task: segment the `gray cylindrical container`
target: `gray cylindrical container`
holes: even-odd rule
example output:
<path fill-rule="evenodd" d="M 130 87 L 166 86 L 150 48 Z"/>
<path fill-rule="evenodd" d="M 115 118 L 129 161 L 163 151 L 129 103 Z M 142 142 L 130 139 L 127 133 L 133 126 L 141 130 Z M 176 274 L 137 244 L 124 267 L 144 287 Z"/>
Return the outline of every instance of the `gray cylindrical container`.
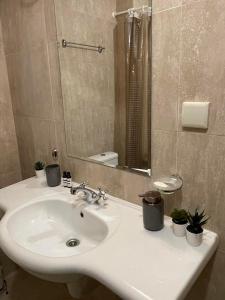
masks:
<path fill-rule="evenodd" d="M 143 198 L 143 221 L 145 229 L 152 231 L 156 231 L 161 230 L 164 226 L 164 202 L 162 198 L 160 193 L 157 191 L 149 191 L 144 194 L 139 196 Z"/>
<path fill-rule="evenodd" d="M 61 179 L 60 166 L 57 164 L 54 164 L 46 166 L 45 170 L 46 172 L 46 177 L 48 186 L 53 187 L 60 185 L 61 181 Z"/>

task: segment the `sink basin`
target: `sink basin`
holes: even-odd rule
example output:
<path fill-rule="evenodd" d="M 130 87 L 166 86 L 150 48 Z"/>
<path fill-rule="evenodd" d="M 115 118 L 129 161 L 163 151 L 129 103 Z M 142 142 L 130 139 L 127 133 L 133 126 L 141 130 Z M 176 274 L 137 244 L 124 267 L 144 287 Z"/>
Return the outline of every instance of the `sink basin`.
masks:
<path fill-rule="evenodd" d="M 76 255 L 86 252 L 91 249 L 94 248 L 105 239 L 108 234 L 108 227 L 99 217 L 88 211 L 75 206 L 68 202 L 56 199 L 53 199 L 30 204 L 14 212 L 8 220 L 7 225 L 8 232 L 15 243 L 35 253 L 50 257 L 64 257 Z"/>
<path fill-rule="evenodd" d="M 89 279 L 93 278 L 111 289 L 123 299 L 130 300 L 169 300 L 184 299 L 190 289 L 216 250 L 218 243 L 218 234 L 205 229 L 203 235 L 203 241 L 200 247 L 192 247 L 187 243 L 185 238 L 176 237 L 173 233 L 171 227 L 172 222 L 169 217 L 164 216 L 164 228 L 156 232 L 151 232 L 144 229 L 143 224 L 142 208 L 117 198 L 110 196 L 104 207 L 100 207 L 96 205 L 88 205 L 84 202 L 77 201 L 74 206 L 74 198 L 67 189 L 60 187 L 52 188 L 44 187 L 36 178 L 31 178 L 6 188 L 0 190 L 0 208 L 5 213 L 0 222 L 0 245 L 3 252 L 23 269 L 40 278 L 51 281 L 65 283 L 71 296 L 78 299 L 83 297 L 87 292 L 91 292 L 96 283 Z M 75 247 L 68 247 L 67 242 L 73 239 L 71 244 Z"/>

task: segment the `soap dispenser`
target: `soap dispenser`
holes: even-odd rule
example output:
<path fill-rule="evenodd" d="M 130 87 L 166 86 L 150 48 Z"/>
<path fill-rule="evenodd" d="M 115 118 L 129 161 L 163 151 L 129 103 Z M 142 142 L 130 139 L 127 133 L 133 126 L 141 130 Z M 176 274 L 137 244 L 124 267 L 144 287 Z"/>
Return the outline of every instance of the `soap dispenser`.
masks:
<path fill-rule="evenodd" d="M 161 230 L 164 226 L 164 202 L 162 197 L 161 196 L 160 192 L 156 191 L 149 191 L 141 195 L 138 196 L 144 199 L 142 200 L 143 206 L 143 221 L 145 229 L 152 231 L 156 231 Z"/>

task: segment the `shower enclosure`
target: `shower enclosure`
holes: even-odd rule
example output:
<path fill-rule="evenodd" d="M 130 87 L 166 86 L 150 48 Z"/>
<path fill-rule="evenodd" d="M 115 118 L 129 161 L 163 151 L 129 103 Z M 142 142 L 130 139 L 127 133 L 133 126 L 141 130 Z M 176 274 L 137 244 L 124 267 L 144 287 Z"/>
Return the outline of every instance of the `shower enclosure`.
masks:
<path fill-rule="evenodd" d="M 150 169 L 151 147 L 151 11 L 150 7 L 146 6 L 138 10 L 128 11 L 128 13 L 118 15 L 120 18 L 117 23 L 116 34 L 117 43 L 115 48 L 116 58 L 116 104 L 118 107 L 118 115 L 123 111 L 121 115 L 121 123 L 116 127 L 115 138 L 117 139 L 120 137 L 122 143 L 118 148 L 120 164 L 125 165 L 131 168 Z M 120 78 L 121 72 L 124 78 Z M 120 110 L 123 104 L 124 109 Z M 123 139 L 119 136 L 123 134 Z"/>

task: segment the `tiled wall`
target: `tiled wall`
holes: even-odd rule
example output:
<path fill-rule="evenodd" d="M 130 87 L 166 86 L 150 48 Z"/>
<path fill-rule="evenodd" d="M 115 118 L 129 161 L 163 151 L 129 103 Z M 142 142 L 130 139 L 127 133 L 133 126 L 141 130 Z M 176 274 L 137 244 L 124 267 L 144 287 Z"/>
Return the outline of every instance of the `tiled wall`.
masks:
<path fill-rule="evenodd" d="M 225 293 L 224 281 L 225 259 L 224 215 L 225 211 L 225 123 L 225 100 L 225 50 L 224 32 L 225 24 L 225 0 L 153 0 L 153 110 L 152 161 L 153 177 L 163 174 L 179 173 L 184 178 L 184 189 L 175 197 L 166 199 L 167 213 L 174 206 L 193 207 L 197 206 L 205 207 L 211 218 L 208 226 L 219 233 L 221 240 L 219 250 L 190 293 L 188 299 L 223 300 Z M 100 185 L 106 188 L 113 194 L 132 202 L 140 203 L 137 194 L 151 187 L 151 179 L 122 171 L 70 158 L 66 155 L 63 114 L 56 40 L 53 0 L 20 1 L 10 0 L 0 0 L 0 11 L 2 15 L 5 48 L 12 96 L 23 176 L 27 177 L 33 174 L 32 166 L 35 159 L 40 158 L 50 162 L 50 147 L 57 145 L 61 154 L 61 164 L 72 171 L 74 180 L 79 181 L 87 180 L 93 188 Z M 188 101 L 211 101 L 209 129 L 206 133 L 182 130 L 180 123 L 180 107 L 183 100 Z"/>
<path fill-rule="evenodd" d="M 12 108 L 10 89 L 9 88 L 8 75 L 5 56 L 3 44 L 1 25 L 1 20 L 0 23 L 0 80 L 0 188 L 10 185 L 21 180 L 21 173 L 16 135 L 15 131 L 15 127 Z"/>
<path fill-rule="evenodd" d="M 59 82 L 55 83 L 55 73 L 58 77 L 59 70 L 56 71 L 58 60 L 54 61 L 57 57 L 56 34 L 54 20 L 54 10 L 53 1 L 44 1 L 40 0 L 34 1 L 2 0 L 0 3 L 0 12 L 2 21 L 4 46 L 6 55 L 11 92 L 16 128 L 16 132 L 18 139 L 19 151 L 23 178 L 33 175 L 33 167 L 34 161 L 40 159 L 47 162 L 51 161 L 51 149 L 56 146 L 55 124 L 55 120 L 62 119 L 62 108 L 57 106 L 59 89 Z"/>

